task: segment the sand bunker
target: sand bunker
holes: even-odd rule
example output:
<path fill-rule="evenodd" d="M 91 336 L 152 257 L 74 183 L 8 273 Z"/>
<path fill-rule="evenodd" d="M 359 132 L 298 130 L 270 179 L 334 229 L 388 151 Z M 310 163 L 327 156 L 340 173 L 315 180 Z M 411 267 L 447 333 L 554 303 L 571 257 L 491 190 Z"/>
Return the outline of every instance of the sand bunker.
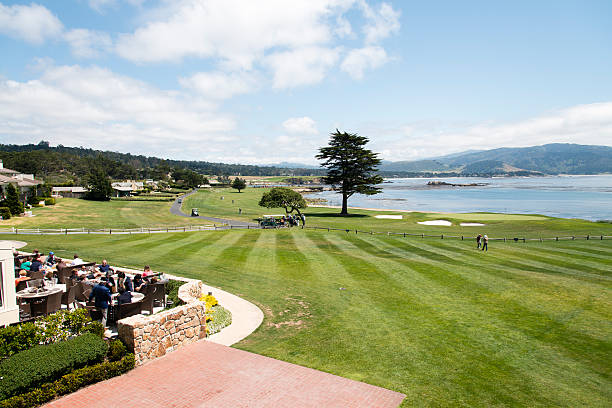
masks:
<path fill-rule="evenodd" d="M 376 215 L 375 218 L 382 219 L 402 219 L 402 215 Z"/>
<path fill-rule="evenodd" d="M 445 226 L 450 226 L 453 224 L 449 221 L 445 220 L 434 220 L 430 221 L 426 221 L 418 222 L 418 224 L 426 225 Z"/>
<path fill-rule="evenodd" d="M 483 226 L 486 224 L 478 223 L 460 223 L 460 226 Z"/>

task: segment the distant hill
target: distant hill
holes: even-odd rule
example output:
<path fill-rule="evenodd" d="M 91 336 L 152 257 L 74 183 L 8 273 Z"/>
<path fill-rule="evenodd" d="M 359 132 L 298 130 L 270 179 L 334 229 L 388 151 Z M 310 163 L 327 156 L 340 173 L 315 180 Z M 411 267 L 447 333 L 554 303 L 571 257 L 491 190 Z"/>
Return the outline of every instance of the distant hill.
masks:
<path fill-rule="evenodd" d="M 455 173 L 459 175 L 527 175 L 540 173 L 553 175 L 558 174 L 591 174 L 612 173 L 612 147 L 606 146 L 567 144 L 547 144 L 547 145 L 519 148 L 501 148 L 483 151 L 472 151 L 440 157 L 432 160 L 424 160 L 409 162 L 395 162 L 385 163 L 380 170 L 402 172 L 412 172 L 417 171 Z"/>

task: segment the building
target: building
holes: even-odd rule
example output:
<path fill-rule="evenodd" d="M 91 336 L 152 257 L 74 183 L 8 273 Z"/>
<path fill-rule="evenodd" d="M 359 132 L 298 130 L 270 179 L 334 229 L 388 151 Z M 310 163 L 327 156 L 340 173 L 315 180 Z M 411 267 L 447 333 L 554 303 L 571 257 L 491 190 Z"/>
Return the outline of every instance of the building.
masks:
<path fill-rule="evenodd" d="M 6 193 L 6 188 L 8 184 L 12 184 L 20 189 L 20 198 L 25 202 L 30 195 L 38 195 L 38 187 L 45 182 L 35 179 L 33 174 L 23 174 L 11 169 L 4 168 L 2 160 L 0 160 L 0 192 L 3 197 Z"/>
<path fill-rule="evenodd" d="M 81 198 L 88 192 L 88 189 L 78 186 L 71 186 L 67 187 L 52 187 L 52 196 L 57 197 Z"/>
<path fill-rule="evenodd" d="M 112 188 L 113 188 L 115 197 L 131 196 L 133 192 L 143 190 L 144 186 L 144 182 L 129 181 L 124 182 L 115 182 L 111 184 Z"/>

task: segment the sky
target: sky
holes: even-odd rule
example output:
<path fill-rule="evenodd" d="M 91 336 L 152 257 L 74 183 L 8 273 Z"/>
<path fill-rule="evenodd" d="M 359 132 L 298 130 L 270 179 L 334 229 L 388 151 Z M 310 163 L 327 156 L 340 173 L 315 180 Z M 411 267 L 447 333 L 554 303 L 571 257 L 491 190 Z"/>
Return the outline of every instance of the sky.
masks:
<path fill-rule="evenodd" d="M 612 145 L 612 1 L 578 0 L 499 1 L 251 0 L 100 0 L 0 1 L 0 143 L 24 144 L 48 141 L 52 145 L 79 146 L 166 158 L 249 164 L 266 164 L 284 162 L 316 164 L 315 155 L 336 129 L 369 137 L 368 147 L 390 161 L 424 159 L 467 150 L 560 143 Z"/>

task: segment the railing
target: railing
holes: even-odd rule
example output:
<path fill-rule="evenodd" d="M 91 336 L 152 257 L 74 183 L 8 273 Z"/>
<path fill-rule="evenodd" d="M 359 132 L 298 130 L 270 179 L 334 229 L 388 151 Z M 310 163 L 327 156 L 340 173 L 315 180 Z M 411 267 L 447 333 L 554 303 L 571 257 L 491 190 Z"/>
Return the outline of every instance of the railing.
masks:
<path fill-rule="evenodd" d="M 0 234 L 33 235 L 62 235 L 85 234 L 127 234 L 160 233 L 240 229 L 263 229 L 258 225 L 206 224 L 208 225 L 168 226 L 158 226 L 131 228 L 103 228 L 99 229 L 87 228 L 60 228 L 56 229 L 34 228 L 8 228 L 0 229 Z M 475 240 L 475 236 L 405 232 L 394 232 L 368 231 L 353 229 L 310 226 L 303 226 L 302 228 L 329 232 L 334 231 L 340 231 L 349 234 L 384 235 L 389 236 L 414 237 L 423 239 L 427 238 L 444 239 Z M 519 237 L 488 237 L 489 241 L 517 242 L 540 241 L 538 242 L 551 241 L 586 240 L 603 240 L 612 239 L 611 235 L 577 235 L 533 238 Z"/>
<path fill-rule="evenodd" d="M 369 231 L 365 231 L 354 229 L 309 226 L 305 226 L 302 228 L 317 230 L 321 230 L 329 232 L 334 231 L 340 231 L 348 233 L 375 235 L 380 235 L 424 238 L 450 239 L 471 240 L 475 240 L 475 236 L 440 234 L 411 233 L 405 232 L 391 232 Z M 513 237 L 509 238 L 507 237 L 489 237 L 488 241 L 518 242 L 537 241 L 541 242 L 548 241 L 579 240 L 602 240 L 611 239 L 612 236 L 604 235 L 573 235 L 571 236 L 539 237 L 537 238 Z"/>

